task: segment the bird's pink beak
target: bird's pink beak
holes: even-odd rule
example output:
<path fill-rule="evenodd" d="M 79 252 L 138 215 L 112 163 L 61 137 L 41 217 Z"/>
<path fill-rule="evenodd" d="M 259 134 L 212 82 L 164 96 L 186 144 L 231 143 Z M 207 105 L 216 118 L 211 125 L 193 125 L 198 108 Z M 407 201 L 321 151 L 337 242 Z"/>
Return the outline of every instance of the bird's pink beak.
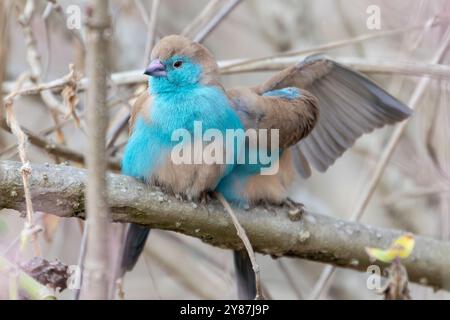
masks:
<path fill-rule="evenodd" d="M 160 59 L 156 59 L 152 61 L 146 69 L 144 73 L 145 75 L 152 76 L 166 76 L 166 70 L 164 65 L 161 61 Z"/>

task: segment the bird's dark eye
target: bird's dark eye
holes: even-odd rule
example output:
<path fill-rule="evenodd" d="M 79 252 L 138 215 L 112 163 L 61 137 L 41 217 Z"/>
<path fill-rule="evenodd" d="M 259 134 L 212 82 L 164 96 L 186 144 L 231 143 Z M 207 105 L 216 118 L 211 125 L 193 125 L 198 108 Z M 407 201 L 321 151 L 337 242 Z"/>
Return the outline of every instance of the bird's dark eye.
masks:
<path fill-rule="evenodd" d="M 173 65 L 174 68 L 180 68 L 182 66 L 183 62 L 180 60 L 178 60 L 174 62 Z"/>

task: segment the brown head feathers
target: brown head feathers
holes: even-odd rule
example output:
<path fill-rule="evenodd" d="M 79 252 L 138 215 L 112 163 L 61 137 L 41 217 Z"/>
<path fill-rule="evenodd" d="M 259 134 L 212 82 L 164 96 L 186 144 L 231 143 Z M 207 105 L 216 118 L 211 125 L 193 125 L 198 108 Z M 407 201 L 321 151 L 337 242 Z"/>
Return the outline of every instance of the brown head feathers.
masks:
<path fill-rule="evenodd" d="M 207 83 L 216 82 L 218 74 L 218 66 L 211 52 L 204 46 L 185 37 L 178 35 L 170 35 L 161 39 L 152 50 L 151 59 L 159 59 L 162 61 L 166 60 L 176 55 L 185 56 L 197 62 L 202 66 L 203 72 L 202 82 Z"/>

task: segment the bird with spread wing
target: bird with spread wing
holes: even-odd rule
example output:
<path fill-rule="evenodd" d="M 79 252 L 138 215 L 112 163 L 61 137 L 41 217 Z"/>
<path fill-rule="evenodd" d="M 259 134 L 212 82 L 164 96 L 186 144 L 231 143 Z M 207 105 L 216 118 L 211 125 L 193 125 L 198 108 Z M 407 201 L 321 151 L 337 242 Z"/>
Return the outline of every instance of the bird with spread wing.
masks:
<path fill-rule="evenodd" d="M 314 55 L 278 73 L 260 85 L 225 90 L 219 80 L 218 65 L 210 52 L 200 44 L 178 35 L 171 35 L 162 39 L 152 51 L 152 61 L 145 72 L 149 77 L 149 88 L 136 101 L 130 120 L 130 137 L 123 156 L 122 172 L 148 183 L 158 185 L 167 191 L 200 200 L 209 191 L 218 191 L 229 201 L 237 205 L 255 205 L 262 203 L 303 207 L 288 198 L 288 190 L 294 179 L 296 170 L 302 178 L 309 178 L 313 168 L 323 173 L 361 136 L 385 125 L 402 121 L 412 114 L 410 109 L 363 75 L 320 55 Z M 176 163 L 171 156 L 175 144 L 172 135 L 175 130 L 184 129 L 193 133 L 195 121 L 202 122 L 202 130 L 213 129 L 225 134 L 226 130 L 278 130 L 278 148 L 270 155 L 278 165 L 278 171 L 270 175 L 261 174 L 262 164 L 241 162 L 221 163 Z M 150 228 L 131 223 L 127 231 L 120 275 L 133 268 L 145 244 Z M 256 293 L 254 273 L 247 253 L 243 250 L 234 253 L 239 298 L 253 299 Z M 247 153 L 252 144 L 246 141 L 242 147 Z"/>

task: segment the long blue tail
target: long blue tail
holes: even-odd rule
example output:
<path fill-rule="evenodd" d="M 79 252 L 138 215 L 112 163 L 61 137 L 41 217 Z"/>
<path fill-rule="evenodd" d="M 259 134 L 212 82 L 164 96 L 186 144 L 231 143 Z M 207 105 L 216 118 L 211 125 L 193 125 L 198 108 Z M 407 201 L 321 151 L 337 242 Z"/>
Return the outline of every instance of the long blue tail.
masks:
<path fill-rule="evenodd" d="M 151 229 L 147 227 L 135 224 L 130 224 L 127 231 L 124 246 L 121 263 L 120 273 L 119 277 L 123 277 L 125 273 L 132 270 L 136 264 L 144 248 Z M 237 288 L 238 298 L 242 300 L 251 300 L 255 299 L 256 293 L 256 282 L 254 273 L 251 262 L 246 251 L 245 250 L 233 251 Z"/>
<path fill-rule="evenodd" d="M 150 231 L 151 229 L 147 227 L 135 224 L 130 224 L 128 229 L 126 235 L 122 257 L 121 263 L 120 274 L 121 278 L 127 271 L 131 271 L 134 267 L 139 258 L 139 257 L 143 250 Z"/>
<path fill-rule="evenodd" d="M 237 283 L 237 287 L 238 299 L 243 300 L 254 300 L 256 295 L 256 281 L 254 271 L 249 257 L 245 249 L 238 251 L 234 251 L 234 263 Z"/>

